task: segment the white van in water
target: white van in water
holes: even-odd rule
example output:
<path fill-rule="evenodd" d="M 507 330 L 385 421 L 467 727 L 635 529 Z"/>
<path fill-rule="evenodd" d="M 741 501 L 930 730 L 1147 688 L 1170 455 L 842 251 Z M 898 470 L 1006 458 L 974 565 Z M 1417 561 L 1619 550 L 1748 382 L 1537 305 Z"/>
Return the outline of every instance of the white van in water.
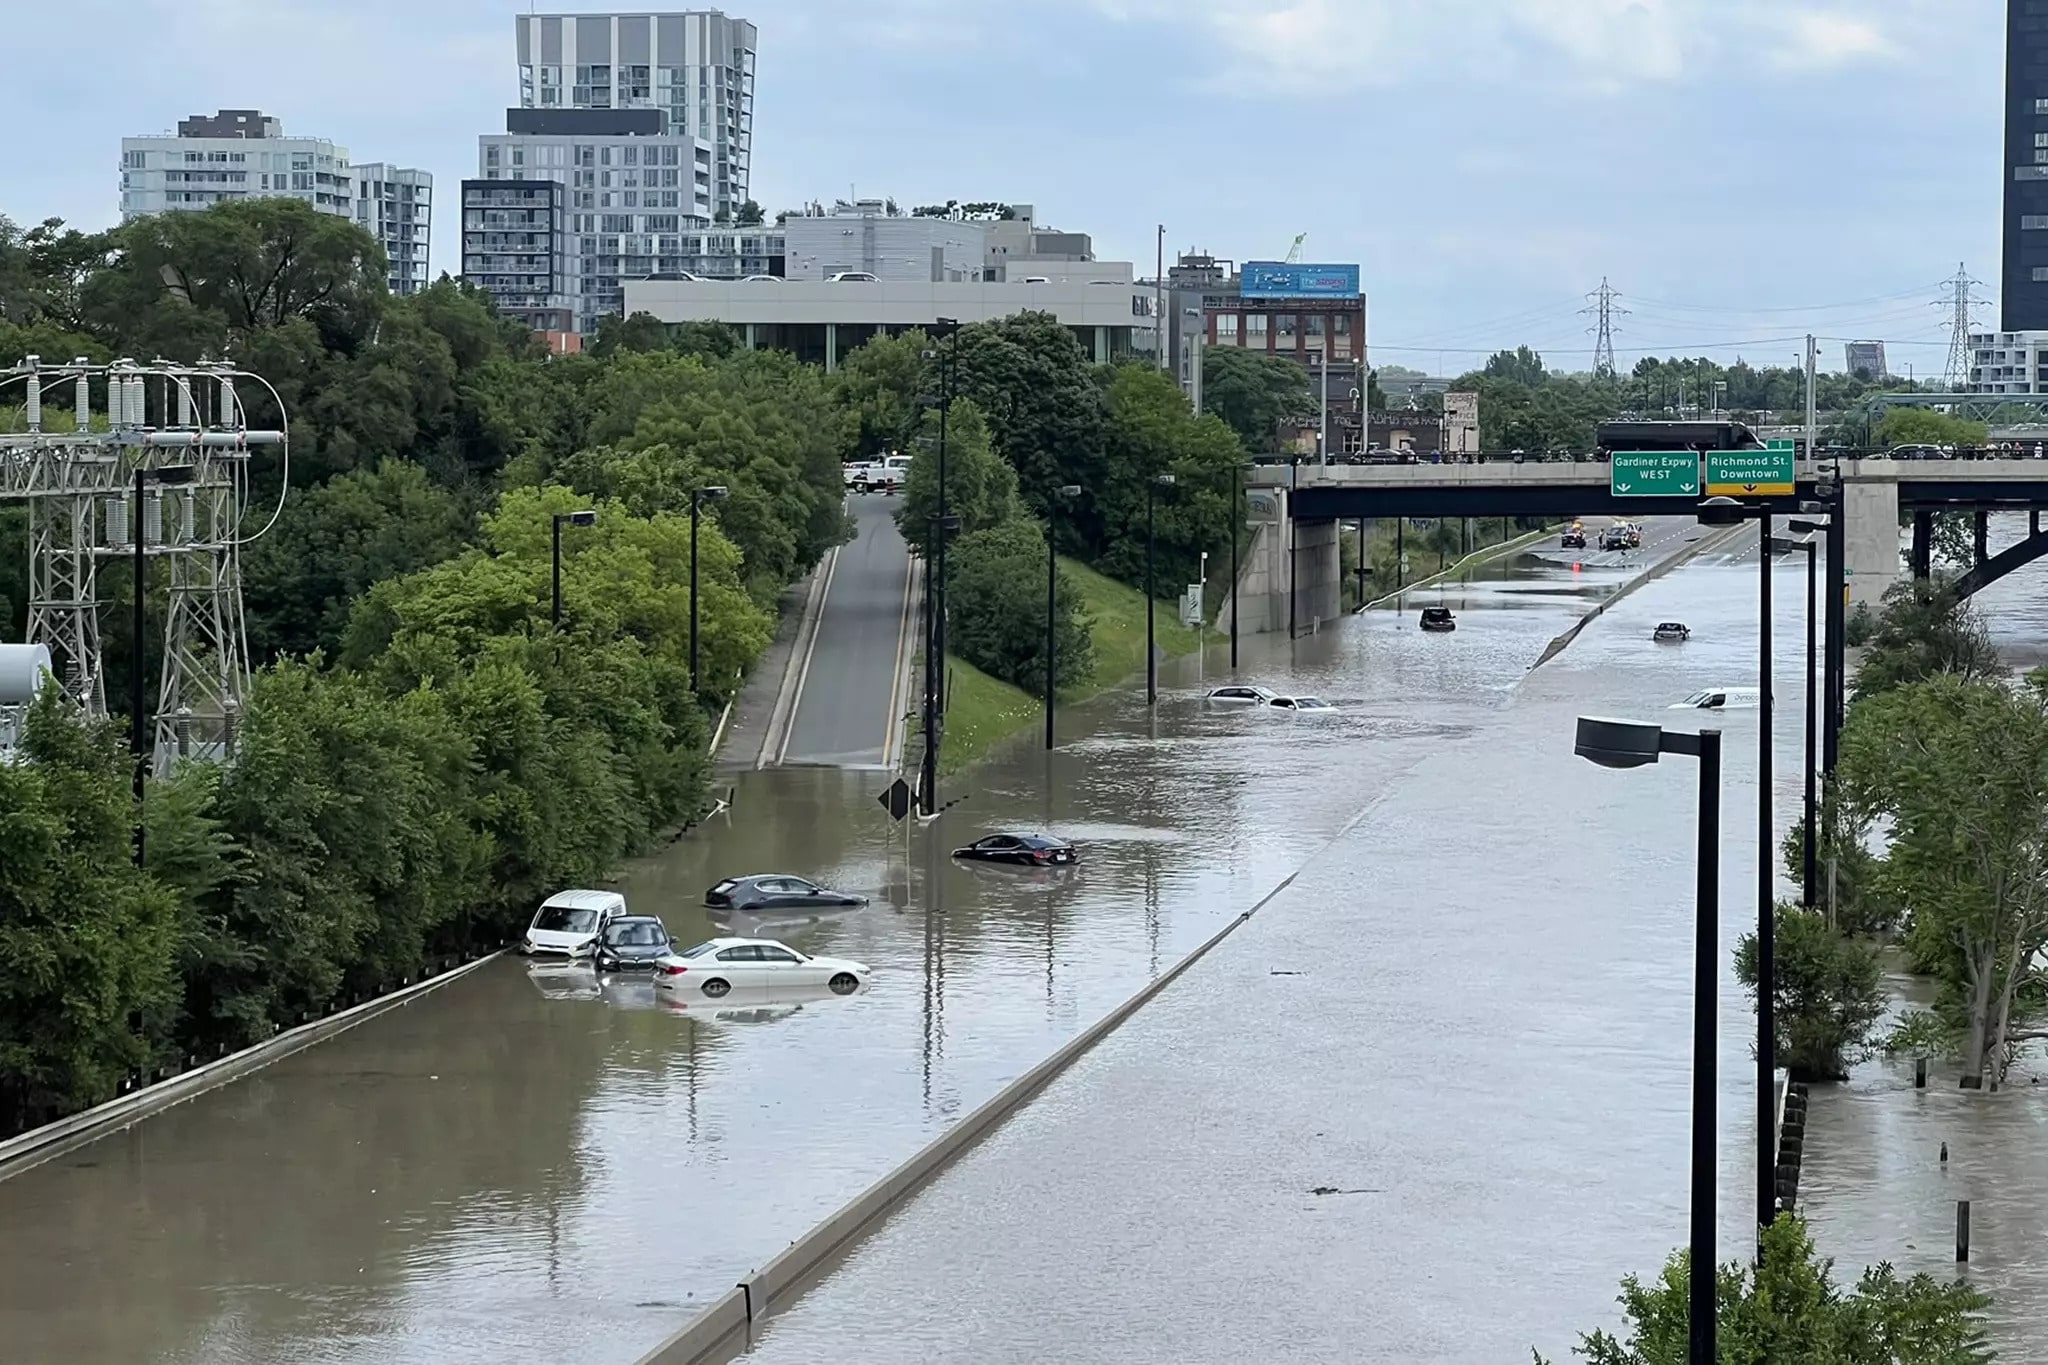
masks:
<path fill-rule="evenodd" d="M 528 928 L 520 950 L 531 956 L 575 958 L 590 954 L 598 935 L 609 921 L 628 913 L 624 896 L 614 892 L 581 889 L 560 892 L 545 900 Z"/>
<path fill-rule="evenodd" d="M 1672 705 L 1669 709 L 1757 709 L 1761 703 L 1761 689 L 1754 687 L 1721 687 L 1701 690 Z"/>

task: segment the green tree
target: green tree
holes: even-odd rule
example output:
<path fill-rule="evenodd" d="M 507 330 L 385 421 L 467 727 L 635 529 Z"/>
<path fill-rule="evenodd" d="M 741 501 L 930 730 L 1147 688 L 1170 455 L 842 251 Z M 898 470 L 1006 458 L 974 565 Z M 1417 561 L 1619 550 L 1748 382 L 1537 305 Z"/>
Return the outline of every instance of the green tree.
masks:
<path fill-rule="evenodd" d="M 844 358 L 831 381 L 832 401 L 845 417 L 840 451 L 842 459 L 871 458 L 899 449 L 910 438 L 922 415 L 921 400 L 926 369 L 923 353 L 931 347 L 931 340 L 922 330 L 914 329 L 893 337 L 879 334 Z"/>
<path fill-rule="evenodd" d="M 1106 471 L 1102 455 L 1104 398 L 1093 369 L 1072 331 L 1048 313 L 1027 311 L 993 322 L 967 325 L 939 348 L 953 352 L 955 394 L 976 401 L 988 423 L 996 450 L 1015 469 L 1026 505 L 1042 516 L 1049 490 L 1066 485 L 1099 486 Z M 935 406 L 942 391 L 945 357 L 937 355 L 926 367 L 923 407 Z M 1087 505 L 1075 509 L 1076 525 L 1090 544 L 1101 544 Z"/>
<path fill-rule="evenodd" d="M 40 1121 L 70 1108 L 111 1098 L 125 1074 L 151 1061 L 154 1040 L 137 1025 L 168 1013 L 176 1002 L 175 962 L 183 930 L 183 910 L 174 892 L 132 866 L 130 764 L 112 725 L 83 723 L 66 711 L 56 689 L 46 689 L 26 718 L 18 762 L 0 763 L 0 952 L 8 966 L 0 976 L 0 1120 Z"/>
<path fill-rule="evenodd" d="M 1042 527 L 1019 518 L 964 536 L 948 553 L 950 652 L 988 673 L 1042 697 L 1045 689 L 1045 593 L 1048 552 Z M 1092 676 L 1094 661 L 1091 634 L 1080 591 L 1062 569 L 1057 576 L 1055 596 L 1056 684 L 1064 688 L 1079 685 Z"/>
<path fill-rule="evenodd" d="M 1866 1270 L 1854 1289 L 1844 1290 L 1833 1278 L 1833 1262 L 1819 1257 L 1802 1221 L 1783 1214 L 1763 1234 L 1757 1263 L 1730 1263 L 1717 1268 L 1717 1354 L 1722 1365 L 1984 1365 L 1995 1357 L 1986 1342 L 1983 1312 L 1989 1299 L 1965 1281 L 1940 1281 L 1925 1273 L 1901 1279 L 1888 1264 Z M 1599 1330 L 1585 1335 L 1573 1353 L 1594 1365 L 1685 1365 L 1688 1349 L 1690 1259 L 1683 1251 L 1674 1254 L 1658 1277 L 1647 1284 L 1631 1274 L 1623 1279 L 1619 1300 L 1626 1325 L 1620 1338 Z"/>
<path fill-rule="evenodd" d="M 1232 347 L 1206 347 L 1202 354 L 1204 411 L 1221 419 L 1236 433 L 1245 450 L 1256 455 L 1274 452 L 1278 426 L 1284 417 L 1314 410 L 1315 400 L 1308 369 L 1289 358 Z"/>
<path fill-rule="evenodd" d="M 1022 515 L 1016 472 L 992 450 L 988 428 L 977 404 L 964 398 L 954 403 L 947 423 L 946 500 L 949 514 L 960 517 L 959 536 L 995 528 Z M 912 546 L 923 545 L 939 512 L 938 412 L 928 413 L 916 441 L 919 449 L 906 474 L 902 497 L 893 514 L 899 531 Z"/>
<path fill-rule="evenodd" d="M 375 583 L 428 567 L 457 555 L 475 535 L 474 517 L 455 495 L 431 483 L 421 468 L 391 460 L 373 470 L 353 471 L 286 502 L 276 526 L 249 549 L 245 574 L 250 643 L 258 658 L 335 649 L 356 601 Z"/>
<path fill-rule="evenodd" d="M 1787 903 L 1779 905 L 1776 918 L 1773 995 L 1777 1058 L 1800 1081 L 1837 1081 L 1847 1079 L 1849 1066 L 1864 1055 L 1887 1005 L 1877 949 L 1829 927 L 1824 914 Z M 1737 975 L 1755 1002 L 1758 991 L 1757 937 L 1752 933 L 1742 936 L 1736 958 Z"/>
<path fill-rule="evenodd" d="M 155 214 L 136 219 L 117 230 L 118 255 L 111 267 L 96 274 L 86 289 L 84 311 L 97 327 L 123 339 L 161 338 L 141 328 L 147 319 L 183 307 L 197 319 L 217 318 L 229 334 L 279 327 L 298 317 L 311 322 L 327 344 L 345 348 L 368 339 L 381 316 L 387 297 L 388 261 L 373 236 L 346 218 L 319 212 L 300 199 L 269 197 L 226 201 L 203 213 Z"/>
<path fill-rule="evenodd" d="M 739 208 L 734 225 L 741 227 L 760 226 L 764 221 L 764 214 L 760 205 L 749 197 Z"/>
<path fill-rule="evenodd" d="M 1490 378 L 1503 379 L 1532 388 L 1540 386 L 1549 378 L 1544 363 L 1539 353 L 1524 345 L 1512 351 L 1501 350 L 1490 357 L 1483 368 L 1483 373 Z"/>
<path fill-rule="evenodd" d="M 2039 682 L 2018 690 L 2003 682 L 1949 674 L 1858 699 L 1844 727 L 1838 780 L 1851 811 L 1889 824 L 1890 839 L 1883 865 L 1882 881 L 1910 916 L 1909 943 L 1918 961 L 1934 967 L 1940 979 L 1939 1010 L 1962 1040 L 1964 1077 L 2002 1079 L 2014 1044 L 2040 1035 L 2030 1025 L 2041 1003 L 2027 987 L 2036 956 L 2048 945 L 2048 692 Z"/>
<path fill-rule="evenodd" d="M 642 311 L 623 317 L 613 314 L 600 318 L 596 336 L 590 352 L 601 359 L 622 351 L 642 353 L 666 349 L 668 341 L 668 328 L 652 314 Z"/>
<path fill-rule="evenodd" d="M 1888 410 L 1879 428 L 1879 438 L 1885 447 L 1910 444 L 1925 444 L 1982 447 L 1988 440 L 1988 425 L 1929 409 L 1900 407 Z"/>
<path fill-rule="evenodd" d="M 1098 484 L 1085 490 L 1100 528 L 1093 552 L 1099 570 L 1137 586 L 1144 583 L 1147 540 L 1146 506 L 1148 486 L 1156 476 L 1171 475 L 1171 487 L 1154 487 L 1153 532 L 1156 543 L 1156 585 L 1176 596 L 1178 585 L 1197 581 L 1202 552 L 1216 553 L 1227 548 L 1235 485 L 1242 478 L 1243 447 L 1223 421 L 1207 414 L 1197 420 L 1174 381 L 1151 367 L 1137 364 L 1119 367 L 1110 375 L 1107 391 L 1106 472 Z M 1089 524 L 1076 517 L 1077 531 Z"/>
<path fill-rule="evenodd" d="M 1966 679 L 1993 677 L 2004 671 L 1982 621 L 1965 599 L 1957 596 L 1951 583 L 1911 579 L 1900 581 L 1887 590 L 1853 681 L 1857 698 L 1867 698 L 1895 688 L 1949 674 Z"/>

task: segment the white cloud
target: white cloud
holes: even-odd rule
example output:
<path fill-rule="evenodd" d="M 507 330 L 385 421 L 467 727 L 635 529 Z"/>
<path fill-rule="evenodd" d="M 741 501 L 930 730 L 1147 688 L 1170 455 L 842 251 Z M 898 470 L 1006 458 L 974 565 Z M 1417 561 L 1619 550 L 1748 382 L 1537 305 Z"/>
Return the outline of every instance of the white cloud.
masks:
<path fill-rule="evenodd" d="M 1367 86 L 1481 78 L 1606 91 L 1702 77 L 1731 63 L 1752 64 L 1760 51 L 1774 64 L 1815 70 L 1894 59 L 1911 47 L 1903 35 L 1932 21 L 1927 0 L 1875 0 L 1853 10 L 1836 0 L 1437 0 L 1085 0 L 1091 10 L 1112 21 L 1196 25 L 1207 39 L 1265 67 L 1271 93 L 1289 95 L 1288 78 L 1346 78 Z"/>

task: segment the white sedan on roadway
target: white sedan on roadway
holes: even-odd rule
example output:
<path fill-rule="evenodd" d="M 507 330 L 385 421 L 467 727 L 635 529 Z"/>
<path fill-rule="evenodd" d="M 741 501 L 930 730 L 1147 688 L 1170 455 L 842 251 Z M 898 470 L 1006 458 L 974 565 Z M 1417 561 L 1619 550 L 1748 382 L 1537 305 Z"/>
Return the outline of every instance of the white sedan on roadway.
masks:
<path fill-rule="evenodd" d="M 807 955 L 773 939 L 715 938 L 660 958 L 655 965 L 653 982 L 658 989 L 677 992 L 694 991 L 716 999 L 738 989 L 822 986 L 839 995 L 850 995 L 869 982 L 872 970 L 866 965 L 843 959 Z"/>
<path fill-rule="evenodd" d="M 1273 698 L 1268 704 L 1270 708 L 1299 714 L 1324 715 L 1336 713 L 1337 708 L 1323 699 L 1311 696 L 1279 696 Z"/>
<path fill-rule="evenodd" d="M 1266 706 L 1278 700 L 1278 694 L 1271 690 L 1260 686 L 1232 685 L 1213 690 L 1207 697 L 1208 704 L 1222 706 Z"/>

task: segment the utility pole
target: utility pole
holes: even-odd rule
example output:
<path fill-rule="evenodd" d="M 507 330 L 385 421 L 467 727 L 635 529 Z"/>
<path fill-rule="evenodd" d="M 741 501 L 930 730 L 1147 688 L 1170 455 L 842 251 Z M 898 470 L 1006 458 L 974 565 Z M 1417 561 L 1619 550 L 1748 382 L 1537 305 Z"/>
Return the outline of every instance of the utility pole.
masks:
<path fill-rule="evenodd" d="M 1817 439 L 1817 369 L 1818 347 L 1816 337 L 1810 334 L 1806 337 L 1805 366 L 1806 398 L 1806 455 L 1809 460 L 1819 459 Z"/>

